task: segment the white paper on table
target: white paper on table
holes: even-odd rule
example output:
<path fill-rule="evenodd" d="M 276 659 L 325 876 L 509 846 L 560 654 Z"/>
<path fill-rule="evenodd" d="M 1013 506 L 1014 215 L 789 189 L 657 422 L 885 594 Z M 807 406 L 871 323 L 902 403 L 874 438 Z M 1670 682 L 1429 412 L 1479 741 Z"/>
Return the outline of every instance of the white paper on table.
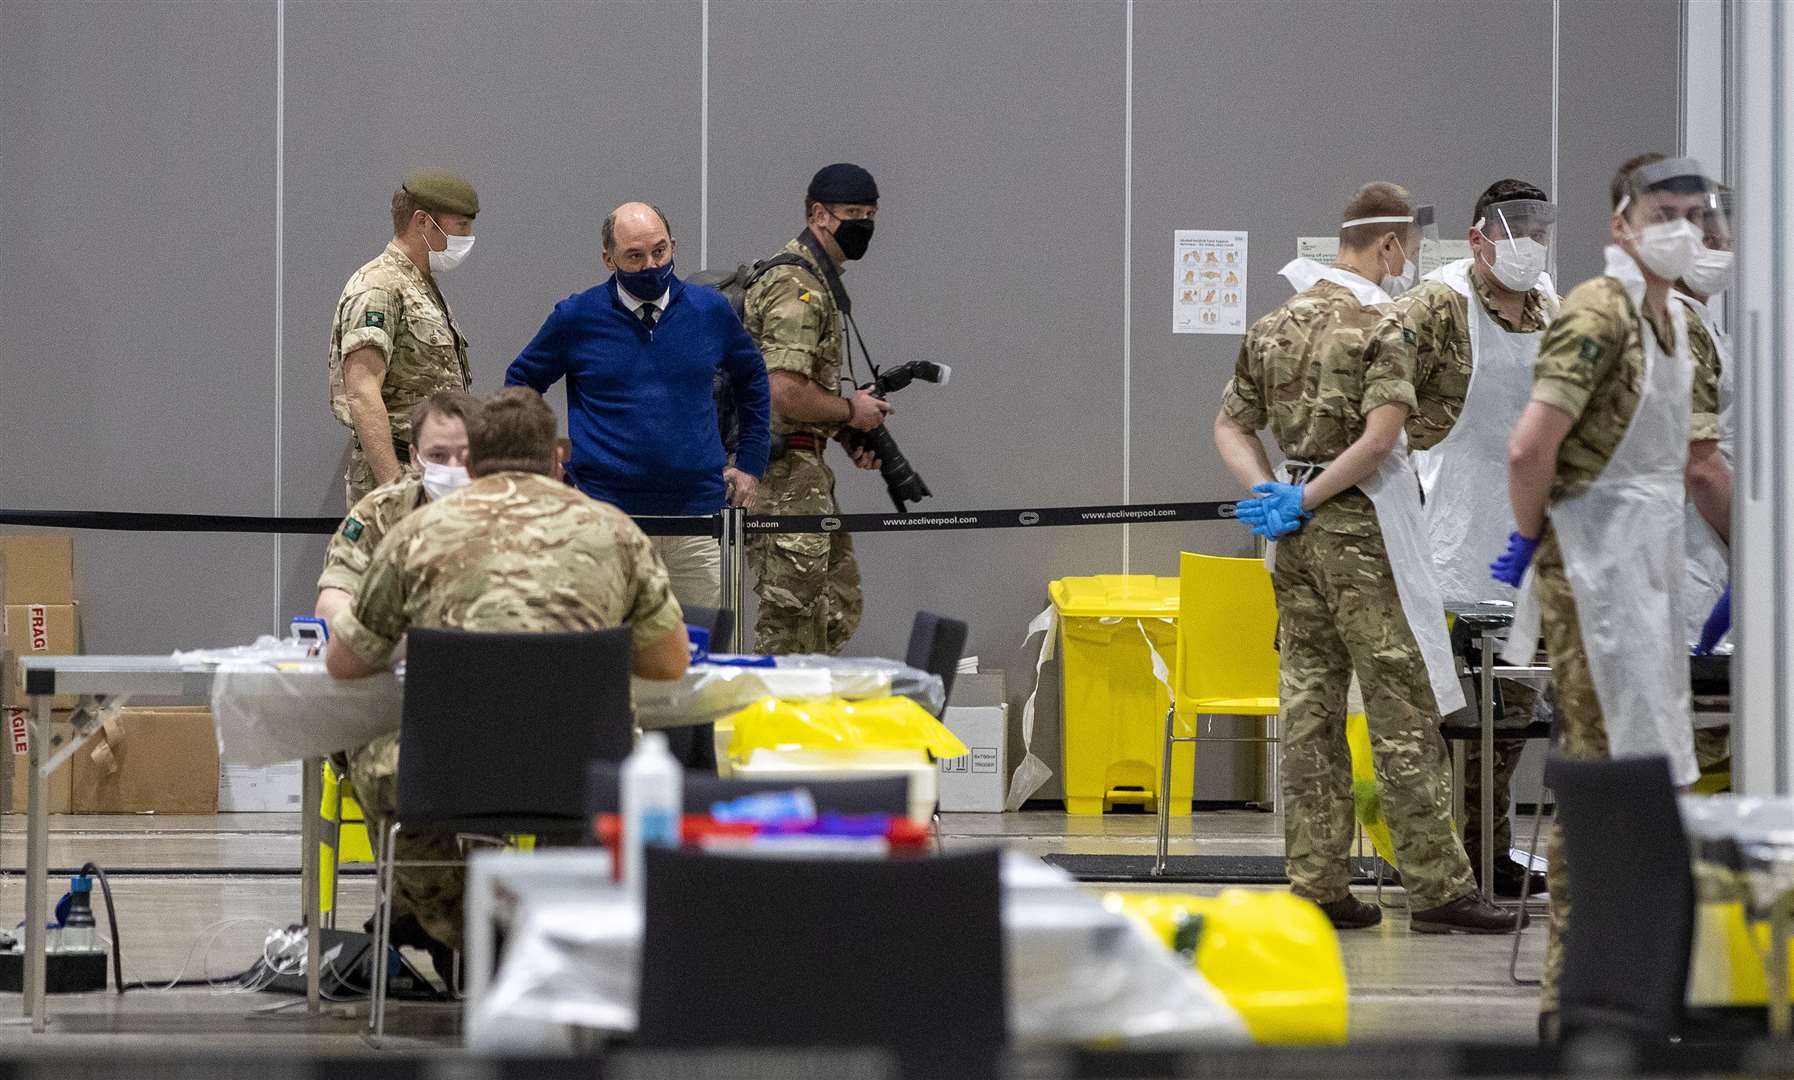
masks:
<path fill-rule="evenodd" d="M 1193 334 L 1242 334 L 1246 331 L 1248 238 L 1246 231 L 1174 230 L 1173 275 L 1173 332 Z"/>

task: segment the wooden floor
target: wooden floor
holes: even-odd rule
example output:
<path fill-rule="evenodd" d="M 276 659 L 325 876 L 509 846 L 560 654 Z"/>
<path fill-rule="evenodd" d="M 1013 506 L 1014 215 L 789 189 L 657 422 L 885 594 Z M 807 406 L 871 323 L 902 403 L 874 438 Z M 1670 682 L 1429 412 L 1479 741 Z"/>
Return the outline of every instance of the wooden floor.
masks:
<path fill-rule="evenodd" d="M 249 967 L 270 930 L 299 920 L 297 816 L 284 814 L 239 814 L 204 817 L 61 817 L 52 819 L 51 856 L 54 867 L 86 863 L 137 871 L 114 878 L 126 979 L 222 978 Z M 1341 934 L 1352 997 L 1351 1028 L 1354 1038 L 1449 1037 L 1529 1043 L 1535 1039 L 1536 990 L 1512 985 L 1507 972 L 1510 937 L 1423 936 L 1408 932 L 1403 894 L 1385 890 L 1385 921 L 1378 928 Z M 365 1021 L 350 1005 L 308 1020 L 295 998 L 269 993 L 218 992 L 201 989 L 52 996 L 49 1033 L 34 1037 L 19 1019 L 20 997 L 0 993 L 0 1055 L 105 1047 L 119 1051 L 188 1048 L 244 1049 L 247 1035 L 259 1052 L 365 1053 L 360 1033 Z M 1151 853 L 1153 818 L 1137 814 L 1075 819 L 1056 812 L 943 815 L 943 842 L 948 850 L 997 843 L 1028 852 Z M 1281 826 L 1271 813 L 1207 812 L 1174 824 L 1173 853 L 1280 854 Z M 459 1020 L 451 1010 L 406 1005 L 388 1020 L 393 1043 L 406 1049 L 456 1052 Z M 9 816 L 0 828 L 0 920 L 16 925 L 23 913 L 23 839 L 18 820 Z M 348 877 L 342 891 L 342 925 L 357 927 L 371 909 L 371 879 Z M 1542 927 L 1524 935 L 1520 974 L 1537 976 L 1543 952 Z M 1178 890 L 1216 891 L 1215 887 L 1177 886 Z"/>

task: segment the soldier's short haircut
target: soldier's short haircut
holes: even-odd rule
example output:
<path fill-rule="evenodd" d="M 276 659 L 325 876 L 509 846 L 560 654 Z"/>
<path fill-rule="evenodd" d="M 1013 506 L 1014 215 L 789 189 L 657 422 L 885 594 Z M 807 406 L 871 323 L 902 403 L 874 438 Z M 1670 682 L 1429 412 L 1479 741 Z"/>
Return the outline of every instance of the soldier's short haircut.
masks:
<path fill-rule="evenodd" d="M 1631 177 L 1634 171 L 1643 166 L 1665 160 L 1667 155 L 1657 152 L 1648 152 L 1636 156 L 1623 163 L 1615 174 L 1610 184 L 1610 206 L 1616 213 L 1622 201 L 1630 191 Z"/>
<path fill-rule="evenodd" d="M 1486 218 L 1489 207 L 1499 203 L 1517 200 L 1536 200 L 1542 202 L 1550 202 L 1549 196 L 1540 188 L 1521 180 L 1509 178 L 1498 181 L 1485 190 L 1475 203 L 1471 220 L 1473 224 Z"/>
<path fill-rule="evenodd" d="M 391 201 L 391 213 L 395 237 L 403 235 L 416 211 L 427 210 L 405 187 L 400 187 L 394 194 Z"/>
<path fill-rule="evenodd" d="M 605 217 L 601 226 L 601 238 L 602 250 L 607 253 L 615 251 L 615 229 L 616 213 L 614 210 Z M 672 233 L 670 222 L 665 212 L 656 205 L 649 203 L 648 205 L 659 218 L 670 239 Z"/>
<path fill-rule="evenodd" d="M 558 422 L 554 413 L 539 393 L 527 387 L 509 387 L 491 395 L 467 422 L 469 441 L 467 468 L 471 476 L 484 476 L 503 471 L 517 471 L 554 475 Z"/>
<path fill-rule="evenodd" d="M 1410 192 L 1399 185 L 1387 182 L 1373 182 L 1360 187 L 1347 204 L 1341 221 L 1349 221 L 1361 218 L 1411 215 L 1413 211 Z M 1341 229 L 1339 236 L 1341 249 L 1361 250 L 1376 243 L 1380 237 L 1392 231 L 1404 236 L 1409 227 L 1398 223 L 1380 222 Z M 1409 257 L 1416 257 L 1418 253 L 1410 252 Z"/>
<path fill-rule="evenodd" d="M 471 426 L 472 417 L 479 412 L 481 405 L 477 398 L 463 391 L 445 390 L 434 394 L 413 406 L 407 414 L 414 442 L 427 419 L 434 417 L 460 420 L 464 426 Z"/>

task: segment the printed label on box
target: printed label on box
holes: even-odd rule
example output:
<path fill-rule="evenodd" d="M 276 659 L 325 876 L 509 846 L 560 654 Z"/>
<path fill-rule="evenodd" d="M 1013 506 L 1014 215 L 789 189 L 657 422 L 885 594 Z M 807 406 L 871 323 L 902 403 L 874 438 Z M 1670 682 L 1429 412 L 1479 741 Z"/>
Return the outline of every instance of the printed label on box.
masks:
<path fill-rule="evenodd" d="M 971 772 L 981 774 L 995 774 L 998 770 L 998 750 L 994 747 L 974 747 L 971 757 Z"/>
<path fill-rule="evenodd" d="M 22 756 L 28 754 L 28 727 L 25 711 L 21 709 L 8 709 L 7 713 L 13 748 L 15 755 Z"/>
<path fill-rule="evenodd" d="M 970 756 L 962 756 L 957 758 L 943 759 L 939 763 L 940 771 L 944 773 L 965 773 L 969 771 Z"/>
<path fill-rule="evenodd" d="M 39 604 L 34 604 L 29 606 L 29 626 L 31 647 L 34 652 L 44 652 L 48 650 L 47 613 L 46 606 Z"/>

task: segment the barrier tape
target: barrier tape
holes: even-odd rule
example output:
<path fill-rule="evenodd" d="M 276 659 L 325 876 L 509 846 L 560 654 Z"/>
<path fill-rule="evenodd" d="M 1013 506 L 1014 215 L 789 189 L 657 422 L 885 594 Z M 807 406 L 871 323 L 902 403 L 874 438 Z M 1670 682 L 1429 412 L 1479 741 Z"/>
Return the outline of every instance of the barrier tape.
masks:
<path fill-rule="evenodd" d="M 1225 520 L 1233 517 L 1234 502 L 1184 502 L 1175 503 L 868 514 L 814 515 L 749 515 L 743 520 L 746 534 L 903 532 L 1135 524 Z M 330 535 L 342 524 L 339 517 L 278 517 L 82 511 L 34 511 L 0 510 L 0 526 L 16 526 L 109 531 Z M 650 536 L 720 536 L 720 517 L 641 516 L 633 519 Z"/>

